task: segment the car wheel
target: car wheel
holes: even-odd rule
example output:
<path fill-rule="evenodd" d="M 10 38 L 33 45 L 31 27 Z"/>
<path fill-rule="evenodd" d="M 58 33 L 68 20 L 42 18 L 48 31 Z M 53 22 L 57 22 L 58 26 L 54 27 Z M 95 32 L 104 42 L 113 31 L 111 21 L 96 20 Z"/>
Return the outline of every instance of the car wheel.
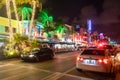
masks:
<path fill-rule="evenodd" d="M 112 77 L 115 77 L 116 75 L 116 68 L 114 66 L 113 67 L 111 63 L 111 69 L 109 74 L 108 75 Z"/>
<path fill-rule="evenodd" d="M 51 54 L 50 57 L 50 59 L 53 59 L 54 57 L 55 56 Z"/>
<path fill-rule="evenodd" d="M 79 68 L 75 69 L 80 72 L 83 70 L 81 69 L 77 69 Z"/>
<path fill-rule="evenodd" d="M 38 57 L 36 55 L 35 57 L 36 61 L 39 62 L 40 61 Z"/>

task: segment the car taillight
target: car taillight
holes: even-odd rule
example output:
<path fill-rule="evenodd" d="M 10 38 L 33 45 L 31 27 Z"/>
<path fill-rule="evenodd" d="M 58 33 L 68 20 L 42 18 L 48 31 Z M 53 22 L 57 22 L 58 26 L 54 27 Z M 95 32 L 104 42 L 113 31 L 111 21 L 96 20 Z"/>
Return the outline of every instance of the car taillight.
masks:
<path fill-rule="evenodd" d="M 97 46 L 102 47 L 103 47 L 103 44 L 100 44 Z"/>
<path fill-rule="evenodd" d="M 77 57 L 77 61 L 83 61 L 83 58 L 81 57 Z"/>
<path fill-rule="evenodd" d="M 99 59 L 98 62 L 101 63 L 107 64 L 108 63 L 108 59 Z"/>
<path fill-rule="evenodd" d="M 103 59 L 103 61 L 106 65 L 108 63 L 108 59 Z"/>
<path fill-rule="evenodd" d="M 99 59 L 98 62 L 101 63 L 103 62 L 102 59 Z"/>

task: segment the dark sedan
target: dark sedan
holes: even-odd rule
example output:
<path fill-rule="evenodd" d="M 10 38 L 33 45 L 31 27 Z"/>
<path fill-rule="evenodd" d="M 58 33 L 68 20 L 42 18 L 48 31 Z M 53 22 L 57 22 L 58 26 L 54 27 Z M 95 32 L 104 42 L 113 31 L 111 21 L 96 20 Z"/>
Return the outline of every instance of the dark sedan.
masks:
<path fill-rule="evenodd" d="M 30 52 L 25 54 L 21 54 L 21 59 L 25 61 L 38 61 L 48 59 L 53 59 L 54 57 L 54 51 L 52 49 L 48 48 L 39 48 L 41 49 L 37 48 L 35 48 Z"/>

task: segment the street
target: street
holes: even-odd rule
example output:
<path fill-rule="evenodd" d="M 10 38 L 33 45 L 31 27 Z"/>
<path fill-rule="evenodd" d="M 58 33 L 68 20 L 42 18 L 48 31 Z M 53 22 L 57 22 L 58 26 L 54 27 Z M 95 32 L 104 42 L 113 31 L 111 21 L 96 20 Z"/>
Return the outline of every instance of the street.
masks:
<path fill-rule="evenodd" d="M 78 72 L 76 69 L 75 65 L 76 57 L 79 54 L 76 52 L 71 52 L 67 53 L 62 53 L 56 54 L 55 59 L 51 60 L 36 62 L 25 62 L 20 59 L 11 59 L 0 61 L 0 80 L 118 80 L 120 79 L 117 79 L 119 75 L 117 73 L 117 78 L 115 79 L 115 78 L 103 73 L 92 72 L 86 71 Z"/>

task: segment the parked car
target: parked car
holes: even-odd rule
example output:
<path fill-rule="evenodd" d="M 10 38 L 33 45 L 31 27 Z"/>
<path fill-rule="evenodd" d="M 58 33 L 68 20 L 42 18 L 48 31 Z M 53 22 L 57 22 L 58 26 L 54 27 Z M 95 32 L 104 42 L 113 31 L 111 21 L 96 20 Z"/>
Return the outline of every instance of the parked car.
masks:
<path fill-rule="evenodd" d="M 116 51 L 119 52 L 120 52 L 120 45 L 116 46 Z"/>
<path fill-rule="evenodd" d="M 48 59 L 53 59 L 54 58 L 54 54 L 53 50 L 49 48 L 44 47 L 42 48 L 35 48 L 30 52 L 25 54 L 21 54 L 21 59 L 25 61 L 38 61 Z"/>
<path fill-rule="evenodd" d="M 99 49 L 89 48 L 91 49 L 86 49 L 81 53 L 77 56 L 76 64 L 76 68 L 78 71 L 85 70 L 99 72 L 110 73 L 114 73 L 114 68 L 115 70 L 114 65 L 114 57 L 108 53 L 110 52 L 108 51 L 107 51 L 104 49 Z"/>
<path fill-rule="evenodd" d="M 112 54 L 113 56 L 116 51 L 116 47 L 113 45 L 112 45 L 106 44 L 108 45 L 103 45 L 100 47 L 97 48 L 104 49 L 105 49 L 109 51 L 110 53 L 111 54 Z"/>
<path fill-rule="evenodd" d="M 84 46 L 79 46 L 75 49 L 78 51 L 82 51 L 88 47 Z"/>

